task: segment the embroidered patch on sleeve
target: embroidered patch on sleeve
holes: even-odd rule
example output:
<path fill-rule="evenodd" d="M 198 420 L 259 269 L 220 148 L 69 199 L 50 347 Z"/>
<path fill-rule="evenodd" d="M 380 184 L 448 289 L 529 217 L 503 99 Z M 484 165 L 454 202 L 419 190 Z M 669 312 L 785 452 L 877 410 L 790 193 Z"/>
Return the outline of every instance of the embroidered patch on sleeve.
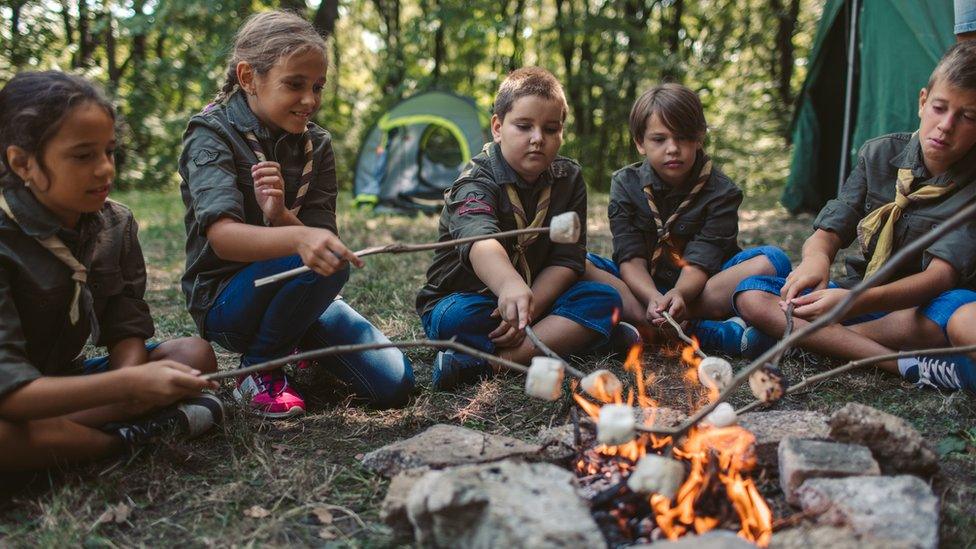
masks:
<path fill-rule="evenodd" d="M 484 195 L 477 193 L 470 193 L 464 198 L 464 202 L 458 210 L 458 215 L 462 215 L 478 213 L 486 213 L 491 214 L 494 210 L 492 206 L 486 201 Z"/>
<path fill-rule="evenodd" d="M 216 151 L 205 149 L 200 149 L 193 157 L 193 161 L 195 165 L 199 166 L 203 166 L 212 162 L 217 159 L 218 155 Z"/>

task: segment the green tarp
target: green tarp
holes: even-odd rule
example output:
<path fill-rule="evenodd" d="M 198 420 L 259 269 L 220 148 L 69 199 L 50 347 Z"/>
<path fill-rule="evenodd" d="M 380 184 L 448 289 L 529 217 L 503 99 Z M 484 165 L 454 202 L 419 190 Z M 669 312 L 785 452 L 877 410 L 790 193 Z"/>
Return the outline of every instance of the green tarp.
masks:
<path fill-rule="evenodd" d="M 954 42 L 952 0 L 858 0 L 855 64 L 847 167 L 849 171 L 859 147 L 870 138 L 898 131 L 914 131 L 918 126 L 918 95 L 941 56 Z M 836 194 L 841 160 L 848 68 L 847 60 L 854 0 L 827 0 L 809 59 L 807 77 L 799 97 L 791 129 L 794 147 L 789 178 L 782 197 L 782 204 L 791 211 L 815 211 Z"/>

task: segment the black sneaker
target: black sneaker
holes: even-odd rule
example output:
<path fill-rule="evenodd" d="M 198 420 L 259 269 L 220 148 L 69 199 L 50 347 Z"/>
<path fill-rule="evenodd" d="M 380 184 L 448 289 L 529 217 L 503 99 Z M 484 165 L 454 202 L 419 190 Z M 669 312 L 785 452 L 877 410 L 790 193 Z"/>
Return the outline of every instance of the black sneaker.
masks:
<path fill-rule="evenodd" d="M 106 424 L 102 430 L 119 436 L 127 446 L 140 446 L 149 444 L 169 435 L 193 438 L 205 432 L 223 420 L 224 414 L 223 405 L 219 398 L 212 394 L 205 393 L 197 397 L 184 400 L 143 417 L 128 422 Z"/>
<path fill-rule="evenodd" d="M 643 340 L 639 331 L 636 327 L 626 322 L 621 321 L 612 329 L 609 339 L 609 349 L 611 354 L 618 359 L 622 360 L 627 357 L 631 349 L 636 346 L 643 347 Z"/>

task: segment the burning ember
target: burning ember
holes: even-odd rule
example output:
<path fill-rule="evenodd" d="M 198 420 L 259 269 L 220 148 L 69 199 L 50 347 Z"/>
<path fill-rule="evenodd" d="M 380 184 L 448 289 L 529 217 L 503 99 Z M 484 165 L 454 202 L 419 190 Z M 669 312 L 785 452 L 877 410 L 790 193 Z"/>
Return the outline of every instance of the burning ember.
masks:
<path fill-rule="evenodd" d="M 599 445 L 582 452 L 575 465 L 582 485 L 589 493 L 595 515 L 605 532 L 621 537 L 618 541 L 652 541 L 663 538 L 675 539 L 690 532 L 700 534 L 716 528 L 733 529 L 744 539 L 764 547 L 770 543 L 772 532 L 772 513 L 749 474 L 756 464 L 754 452 L 755 438 L 750 432 L 738 426 L 717 427 L 701 424 L 676 444 L 671 438 L 641 433 L 629 442 L 615 446 Z M 654 382 L 654 374 L 645 374 L 641 362 L 639 348 L 634 348 L 625 362 L 625 369 L 634 375 L 635 389 L 629 389 L 625 399 L 620 388 L 613 394 L 600 395 L 599 401 L 616 404 L 640 405 L 644 417 L 637 421 L 652 427 L 659 407 L 646 391 Z M 698 366 L 701 361 L 693 347 L 687 347 L 682 358 L 692 368 L 684 378 L 691 384 L 699 384 Z M 599 421 L 601 406 L 574 392 L 574 399 L 592 419 Z M 679 486 L 674 494 L 634 492 L 648 486 Z M 639 459 L 649 454 L 656 457 L 636 468 Z M 709 401 L 717 397 L 717 390 L 710 388 Z M 681 472 L 678 479 L 669 477 Z"/>

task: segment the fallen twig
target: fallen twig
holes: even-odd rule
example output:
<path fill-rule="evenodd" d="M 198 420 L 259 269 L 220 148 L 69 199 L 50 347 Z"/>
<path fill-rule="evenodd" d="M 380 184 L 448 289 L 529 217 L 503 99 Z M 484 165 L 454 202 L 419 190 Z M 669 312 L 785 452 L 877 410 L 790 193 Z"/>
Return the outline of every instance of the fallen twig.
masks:
<path fill-rule="evenodd" d="M 900 267 L 902 263 L 924 249 L 946 233 L 968 221 L 976 215 L 976 202 L 971 202 L 957 212 L 947 220 L 890 257 L 886 263 L 872 275 L 862 280 L 850 290 L 845 298 L 827 313 L 781 340 L 743 369 L 719 395 L 715 400 L 704 406 L 678 427 L 671 429 L 656 429 L 638 426 L 638 430 L 654 434 L 676 436 L 680 436 L 694 426 L 720 403 L 725 401 L 751 374 L 789 346 L 828 325 L 836 323 L 850 310 L 855 300 L 868 289 L 883 282 Z"/>
<path fill-rule="evenodd" d="M 403 341 L 334 346 L 290 355 L 247 367 L 207 374 L 201 377 L 208 380 L 217 380 L 279 368 L 289 363 L 340 354 L 395 347 L 400 348 L 430 347 L 442 349 L 450 349 L 479 358 L 500 367 L 524 373 L 528 373 L 528 367 L 484 352 L 450 340 L 406 340 Z"/>
<path fill-rule="evenodd" d="M 849 362 L 843 365 L 809 377 L 785 391 L 784 396 L 795 392 L 814 384 L 852 370 L 890 360 L 916 356 L 941 355 L 955 353 L 964 353 L 976 351 L 976 344 L 958 347 L 948 347 L 928 349 L 904 351 L 875 356 Z M 738 414 L 748 412 L 762 405 L 762 401 L 757 400 L 744 406 L 735 412 Z"/>

